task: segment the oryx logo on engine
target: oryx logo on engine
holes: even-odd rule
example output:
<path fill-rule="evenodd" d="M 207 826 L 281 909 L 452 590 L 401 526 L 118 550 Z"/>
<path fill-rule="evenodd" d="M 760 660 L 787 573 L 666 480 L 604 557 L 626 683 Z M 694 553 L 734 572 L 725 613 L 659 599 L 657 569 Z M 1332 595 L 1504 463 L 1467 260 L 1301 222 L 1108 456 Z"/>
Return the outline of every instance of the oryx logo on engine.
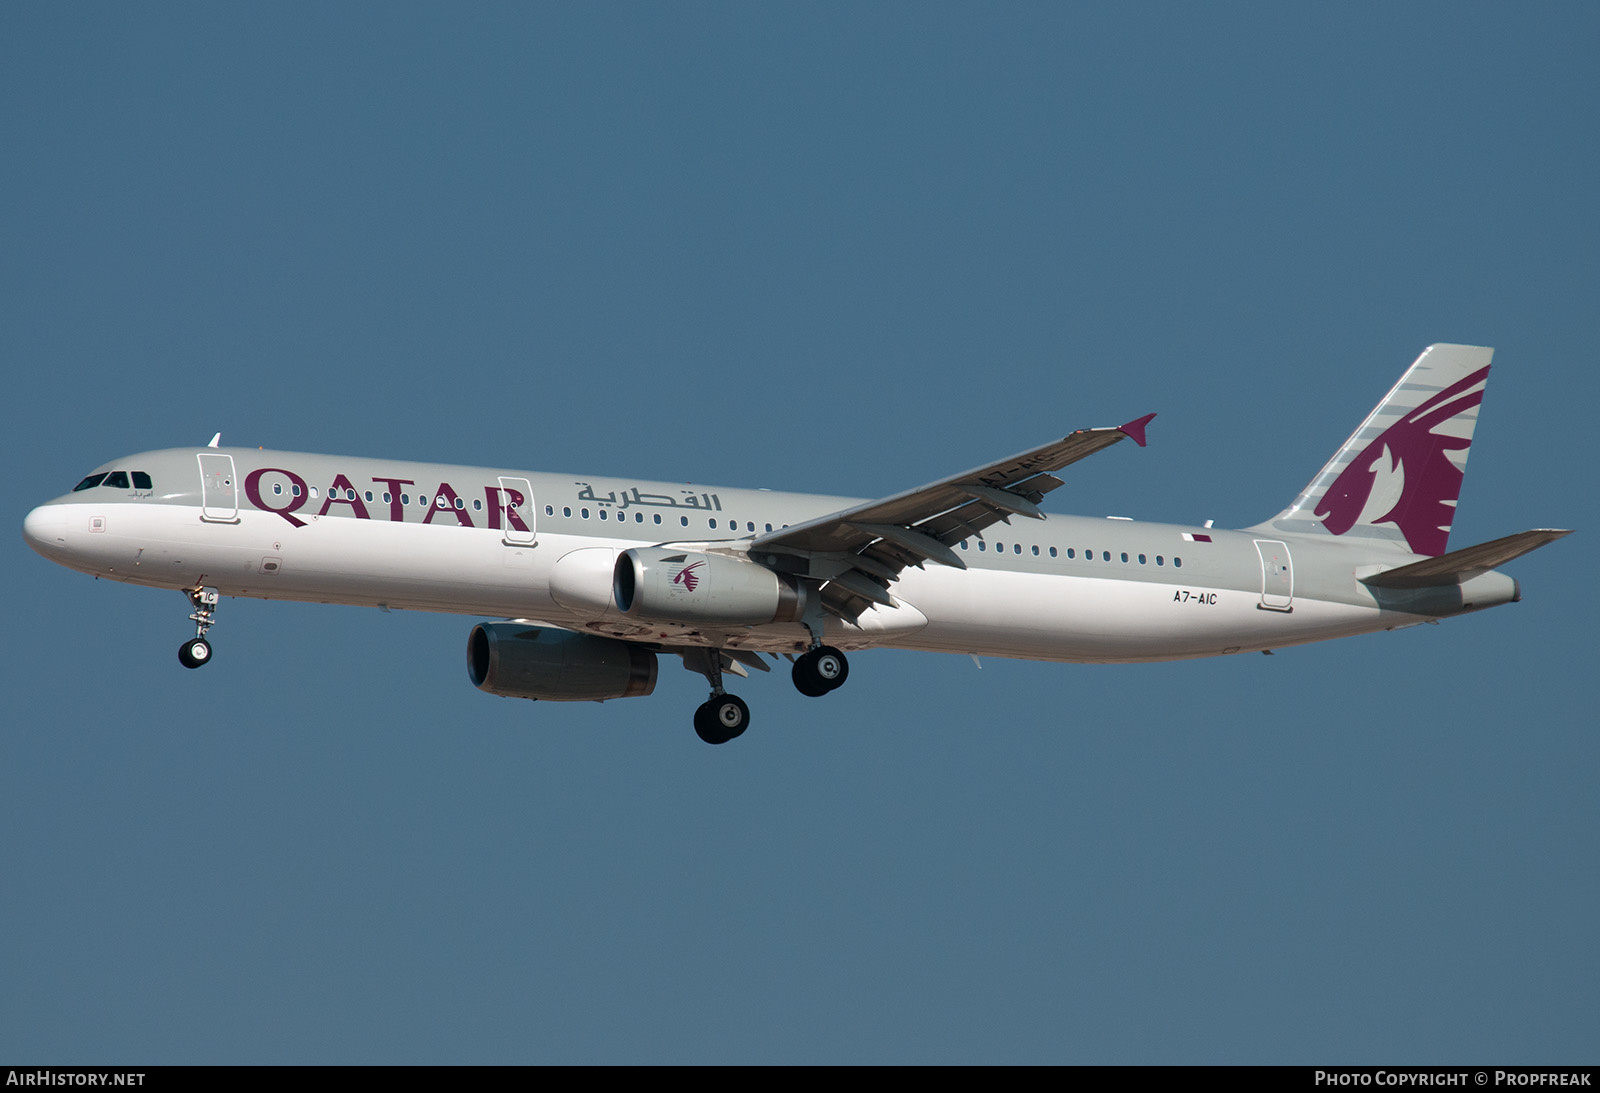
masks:
<path fill-rule="evenodd" d="M 671 582 L 675 589 L 680 588 L 685 591 L 694 592 L 700 580 L 700 575 L 694 571 L 704 564 L 704 561 L 698 561 L 693 563 L 686 565 L 675 574 Z"/>

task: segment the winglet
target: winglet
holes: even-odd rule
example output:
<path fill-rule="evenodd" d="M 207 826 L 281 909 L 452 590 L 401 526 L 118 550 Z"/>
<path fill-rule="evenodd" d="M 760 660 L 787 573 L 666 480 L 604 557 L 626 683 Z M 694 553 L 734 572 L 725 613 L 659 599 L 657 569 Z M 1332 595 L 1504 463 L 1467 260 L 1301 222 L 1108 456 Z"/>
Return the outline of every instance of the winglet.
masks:
<path fill-rule="evenodd" d="M 220 432 L 217 432 L 210 441 L 207 446 L 211 448 L 218 448 L 220 445 Z"/>
<path fill-rule="evenodd" d="M 1146 446 L 1145 426 L 1157 415 L 1153 412 L 1118 427 L 1120 431 L 1135 441 L 1138 446 L 1142 447 Z"/>

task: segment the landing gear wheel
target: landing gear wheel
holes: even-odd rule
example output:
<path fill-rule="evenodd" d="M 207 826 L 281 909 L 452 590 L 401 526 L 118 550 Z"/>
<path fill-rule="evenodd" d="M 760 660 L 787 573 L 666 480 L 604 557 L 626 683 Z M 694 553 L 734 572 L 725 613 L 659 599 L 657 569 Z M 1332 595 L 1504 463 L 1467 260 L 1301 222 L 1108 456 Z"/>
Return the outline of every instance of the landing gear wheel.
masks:
<path fill-rule="evenodd" d="M 798 658 L 793 665 L 792 678 L 797 690 L 809 697 L 819 697 L 841 686 L 848 677 L 848 661 L 843 653 L 831 646 L 820 646 Z"/>
<path fill-rule="evenodd" d="M 203 638 L 195 638 L 183 643 L 180 647 L 178 655 L 180 662 L 187 668 L 194 669 L 209 663 L 212 654 L 211 645 Z"/>
<path fill-rule="evenodd" d="M 723 744 L 739 736 L 748 728 L 750 717 L 748 706 L 737 696 L 731 694 L 714 695 L 696 710 L 694 717 L 695 732 L 707 744 Z"/>

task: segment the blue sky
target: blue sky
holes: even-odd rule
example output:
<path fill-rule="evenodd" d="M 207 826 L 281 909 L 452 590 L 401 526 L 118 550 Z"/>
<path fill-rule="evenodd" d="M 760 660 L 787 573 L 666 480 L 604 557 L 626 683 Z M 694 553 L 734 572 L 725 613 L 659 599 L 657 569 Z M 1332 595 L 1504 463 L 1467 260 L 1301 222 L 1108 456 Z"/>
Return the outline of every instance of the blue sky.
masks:
<path fill-rule="evenodd" d="M 653 698 L 596 705 L 540 705 L 481 695 L 462 671 L 468 618 L 224 600 L 210 668 L 186 673 L 174 655 L 189 626 L 184 600 L 54 568 L 10 536 L 2 666 L 11 715 L 0 739 L 0 1058 L 28 1062 L 897 1061 L 1594 1063 L 1599 1022 L 1594 583 L 1585 573 L 1598 284 L 1596 10 L 1584 4 L 695 5 L 8 5 L 0 10 L 0 353 L 14 522 L 108 458 L 223 436 L 233 444 L 853 494 L 884 495 L 1069 432 L 1158 411 L 1146 450 L 1125 444 L 1074 468 L 1049 510 L 1243 526 L 1281 509 L 1427 343 L 1450 340 L 1498 347 L 1452 545 L 1549 525 L 1581 533 L 1513 564 L 1525 602 L 1441 625 L 1246 658 L 1132 667 L 1077 667 L 875 651 L 855 657 L 845 690 L 808 701 L 778 673 L 742 685 L 755 725 L 737 744 L 712 750 L 688 726 L 704 683 L 668 665 Z"/>

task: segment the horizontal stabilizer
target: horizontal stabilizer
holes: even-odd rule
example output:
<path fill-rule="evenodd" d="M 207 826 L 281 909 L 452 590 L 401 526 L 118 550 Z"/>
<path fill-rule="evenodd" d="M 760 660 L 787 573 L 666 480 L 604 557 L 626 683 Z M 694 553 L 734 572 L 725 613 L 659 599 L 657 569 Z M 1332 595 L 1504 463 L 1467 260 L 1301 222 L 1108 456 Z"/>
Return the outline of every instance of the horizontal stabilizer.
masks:
<path fill-rule="evenodd" d="M 1537 529 L 1526 531 L 1403 566 L 1361 579 L 1366 585 L 1383 588 L 1418 588 L 1460 584 L 1547 544 L 1571 534 L 1571 530 Z"/>

